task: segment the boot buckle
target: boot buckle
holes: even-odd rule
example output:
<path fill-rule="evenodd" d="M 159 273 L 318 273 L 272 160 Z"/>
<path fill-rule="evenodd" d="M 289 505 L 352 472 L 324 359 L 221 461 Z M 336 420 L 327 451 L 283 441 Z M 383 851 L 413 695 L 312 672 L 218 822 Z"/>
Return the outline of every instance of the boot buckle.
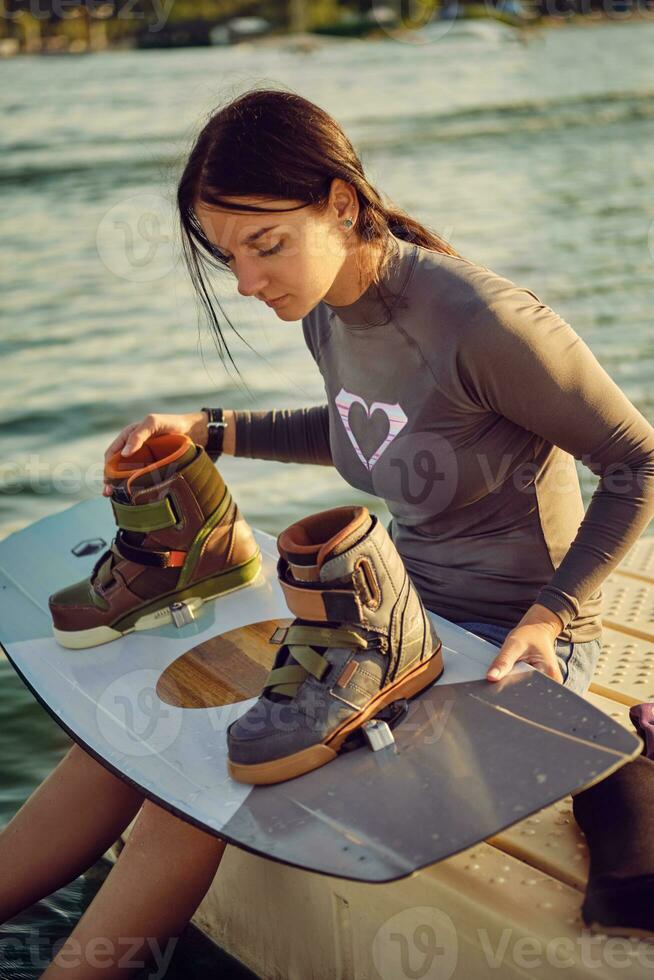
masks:
<path fill-rule="evenodd" d="M 195 613 L 193 608 L 184 601 L 176 601 L 169 606 L 170 612 L 174 623 L 177 628 L 181 628 L 195 620 Z"/>
<path fill-rule="evenodd" d="M 392 732 L 388 724 L 383 720 L 374 718 L 364 723 L 361 727 L 364 735 L 372 751 L 378 751 L 396 743 Z"/>
<path fill-rule="evenodd" d="M 342 746 L 342 751 L 349 751 L 362 746 L 367 742 L 369 748 L 374 751 L 396 744 L 391 730 L 407 715 L 409 708 L 408 699 L 398 699 L 381 709 L 378 714 L 350 733 Z"/>

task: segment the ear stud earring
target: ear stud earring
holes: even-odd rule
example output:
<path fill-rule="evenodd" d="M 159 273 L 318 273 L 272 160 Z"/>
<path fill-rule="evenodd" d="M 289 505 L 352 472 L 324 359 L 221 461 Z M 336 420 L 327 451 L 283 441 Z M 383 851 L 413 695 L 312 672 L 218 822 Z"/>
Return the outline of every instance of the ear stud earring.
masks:
<path fill-rule="evenodd" d="M 352 227 L 353 223 L 352 219 L 351 218 L 347 218 L 342 222 L 344 226 L 348 228 Z"/>

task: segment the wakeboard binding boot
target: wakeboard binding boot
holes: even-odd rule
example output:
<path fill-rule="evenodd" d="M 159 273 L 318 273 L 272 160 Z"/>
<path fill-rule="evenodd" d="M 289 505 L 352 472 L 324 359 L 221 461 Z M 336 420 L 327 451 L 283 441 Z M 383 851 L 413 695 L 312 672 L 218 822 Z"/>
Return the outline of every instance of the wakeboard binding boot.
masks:
<path fill-rule="evenodd" d="M 443 671 L 442 644 L 401 559 L 382 522 L 363 506 L 342 506 L 308 516 L 283 531 L 276 540 L 279 553 L 277 573 L 288 607 L 295 617 L 290 626 L 277 628 L 269 640 L 281 645 L 258 701 L 227 729 L 229 773 L 238 782 L 254 784 L 276 783 L 303 774 L 335 759 L 347 738 L 390 703 L 415 696 L 439 678 Z"/>
<path fill-rule="evenodd" d="M 205 450 L 185 435 L 172 433 L 151 437 L 133 455 L 114 454 L 105 465 L 105 482 L 113 488 L 110 499 L 118 531 L 109 549 L 99 557 L 89 577 L 63 589 L 48 597 L 55 639 L 64 647 L 78 649 L 105 644 L 135 630 L 155 628 L 171 622 L 180 627 L 194 619 L 196 611 L 205 602 L 250 584 L 262 567 L 261 554 L 253 534 L 239 510 L 221 476 Z"/>

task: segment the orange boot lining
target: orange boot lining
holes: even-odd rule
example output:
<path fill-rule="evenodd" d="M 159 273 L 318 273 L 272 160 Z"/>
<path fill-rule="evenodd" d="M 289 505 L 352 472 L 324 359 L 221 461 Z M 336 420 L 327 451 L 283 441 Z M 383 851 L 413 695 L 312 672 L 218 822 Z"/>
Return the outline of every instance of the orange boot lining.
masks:
<path fill-rule="evenodd" d="M 124 480 L 127 476 L 127 488 L 129 492 L 133 480 L 142 475 L 171 463 L 183 456 L 193 444 L 192 440 L 187 436 L 180 433 L 170 433 L 151 437 L 134 453 L 123 457 L 120 452 L 111 456 L 105 465 L 104 476 L 106 480 Z"/>

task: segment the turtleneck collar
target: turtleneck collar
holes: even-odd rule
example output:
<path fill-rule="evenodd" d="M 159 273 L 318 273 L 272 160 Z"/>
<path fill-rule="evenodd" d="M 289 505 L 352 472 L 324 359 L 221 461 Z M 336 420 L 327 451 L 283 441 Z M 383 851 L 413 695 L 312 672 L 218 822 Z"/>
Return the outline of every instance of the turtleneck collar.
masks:
<path fill-rule="evenodd" d="M 388 256 L 380 277 L 382 284 L 398 298 L 385 297 L 386 303 L 391 309 L 390 315 L 386 305 L 379 296 L 375 285 L 371 284 L 361 296 L 352 303 L 344 306 L 336 306 L 323 301 L 330 312 L 330 320 L 335 316 L 350 329 L 365 329 L 387 323 L 392 316 L 392 312 L 404 296 L 417 259 L 418 246 L 391 235 L 391 240 Z"/>

